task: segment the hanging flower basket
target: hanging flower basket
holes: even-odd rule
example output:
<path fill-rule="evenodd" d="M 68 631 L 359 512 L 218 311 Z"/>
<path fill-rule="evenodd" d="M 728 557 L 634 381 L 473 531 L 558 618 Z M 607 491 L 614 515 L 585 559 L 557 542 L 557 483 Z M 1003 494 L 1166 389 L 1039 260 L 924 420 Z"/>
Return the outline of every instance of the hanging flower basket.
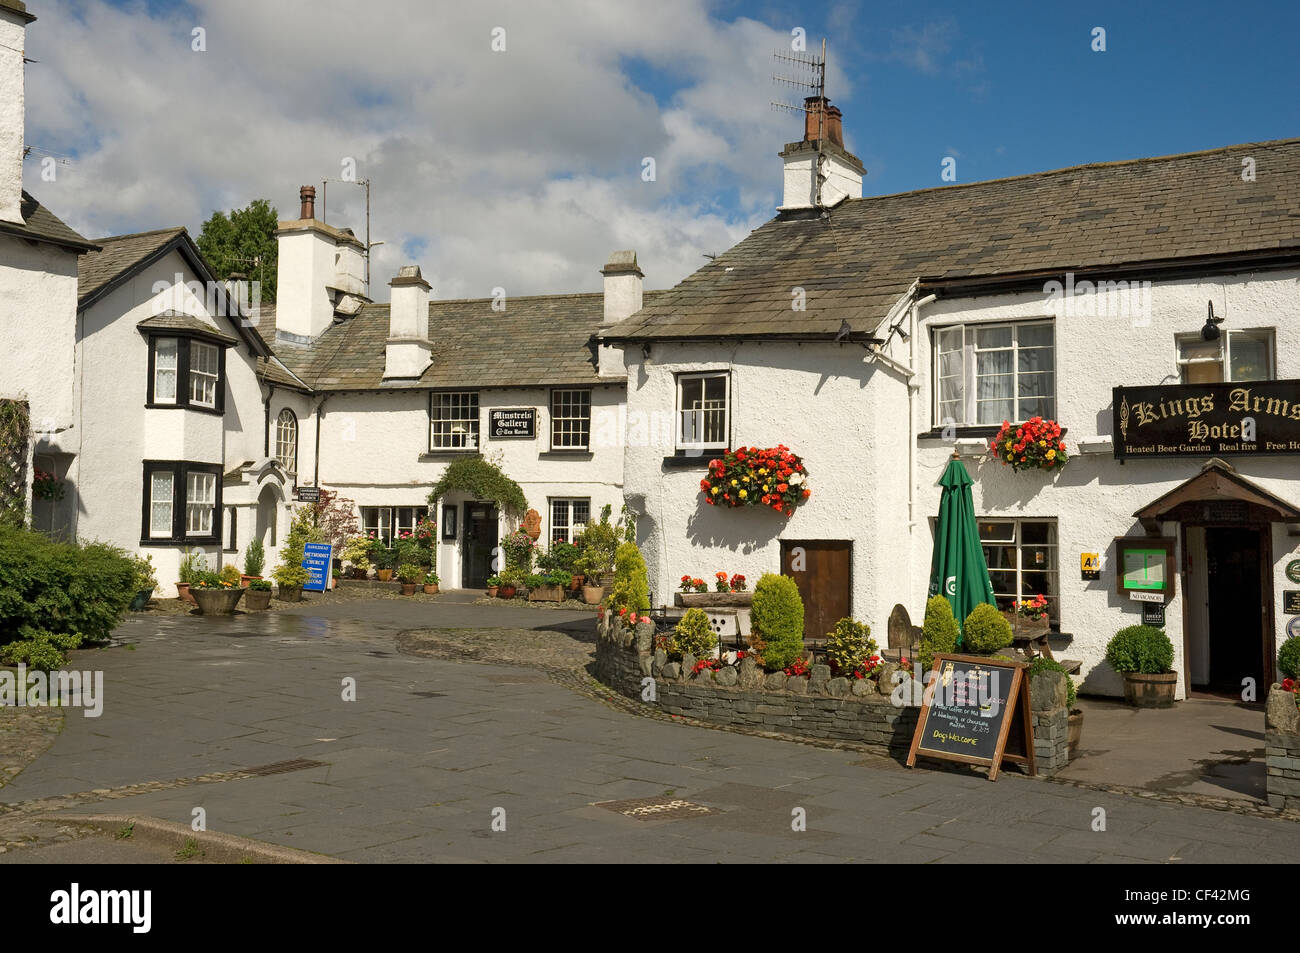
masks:
<path fill-rule="evenodd" d="M 708 476 L 701 480 L 700 488 L 708 504 L 736 508 L 750 506 L 771 509 L 786 516 L 791 515 L 796 507 L 811 495 L 807 483 L 807 472 L 800 458 L 783 445 L 773 448 L 742 447 L 724 452 L 723 457 L 709 461 Z"/>
<path fill-rule="evenodd" d="M 990 445 L 990 453 L 1015 471 L 1037 469 L 1052 471 L 1061 469 L 1068 461 L 1062 429 L 1054 420 L 1045 420 L 1040 417 L 1034 417 L 1017 426 L 1003 420 L 1002 426 Z"/>

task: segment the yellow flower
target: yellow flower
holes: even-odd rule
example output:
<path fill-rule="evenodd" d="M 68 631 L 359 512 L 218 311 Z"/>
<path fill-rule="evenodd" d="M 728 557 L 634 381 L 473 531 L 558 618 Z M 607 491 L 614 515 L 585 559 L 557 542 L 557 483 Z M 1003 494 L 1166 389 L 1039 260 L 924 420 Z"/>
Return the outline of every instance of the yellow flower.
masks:
<path fill-rule="evenodd" d="M 770 491 L 770 486 L 766 484 L 764 484 L 762 488 L 765 493 L 771 492 Z"/>
<path fill-rule="evenodd" d="M 732 486 L 734 487 L 738 486 L 738 481 L 735 479 L 730 480 Z"/>
<path fill-rule="evenodd" d="M 716 495 L 719 493 L 719 487 L 715 486 L 714 485 L 711 489 L 711 494 Z"/>
<path fill-rule="evenodd" d="M 1046 454 L 1046 459 L 1051 460 L 1055 458 L 1056 454 L 1056 450 L 1049 450 Z"/>
<path fill-rule="evenodd" d="M 741 489 L 739 493 L 739 497 L 744 500 L 747 496 L 747 490 Z"/>
<path fill-rule="evenodd" d="M 1045 440 L 1041 440 L 1038 442 L 1040 447 L 1046 447 L 1046 442 Z"/>
<path fill-rule="evenodd" d="M 1012 441 L 1008 440 L 1005 444 L 1005 448 L 1008 450 L 1012 449 L 1013 445 Z"/>

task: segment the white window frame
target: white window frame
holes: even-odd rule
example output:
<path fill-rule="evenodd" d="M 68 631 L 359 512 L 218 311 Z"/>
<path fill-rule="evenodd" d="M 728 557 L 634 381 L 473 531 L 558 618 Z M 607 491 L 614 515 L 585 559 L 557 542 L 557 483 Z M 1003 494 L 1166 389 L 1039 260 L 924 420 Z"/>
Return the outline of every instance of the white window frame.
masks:
<path fill-rule="evenodd" d="M 1220 337 L 1215 341 L 1208 342 L 1203 340 L 1199 332 L 1175 335 L 1175 357 L 1180 383 L 1187 383 L 1187 371 L 1191 366 L 1199 364 L 1216 364 L 1222 368 L 1222 382 L 1227 383 L 1242 380 L 1232 376 L 1232 341 L 1234 337 L 1251 336 L 1261 336 L 1265 338 L 1267 349 L 1267 376 L 1253 380 L 1271 381 L 1276 379 L 1276 328 L 1220 329 Z M 1210 345 L 1218 343 L 1218 357 L 1183 358 L 1184 345 Z"/>
<path fill-rule="evenodd" d="M 198 340 L 191 340 L 190 345 L 189 374 L 189 405 L 215 410 L 218 402 L 218 389 L 221 385 L 220 376 L 220 347 Z M 200 369 L 199 365 L 201 356 L 211 354 L 211 370 Z M 210 398 L 206 396 L 210 387 Z"/>
<path fill-rule="evenodd" d="M 180 339 L 173 337 L 157 337 L 152 340 L 154 364 L 153 402 L 157 404 L 177 404 L 179 399 L 180 363 Z M 171 396 L 164 396 L 159 385 L 162 375 L 168 373 L 171 377 Z M 170 348 L 171 367 L 163 367 L 160 361 L 165 346 Z"/>
<path fill-rule="evenodd" d="M 933 424 L 936 428 L 948 425 L 980 427 L 999 426 L 1002 420 L 981 422 L 978 418 L 978 381 L 975 332 L 1009 328 L 1013 331 L 1011 348 L 997 348 L 988 350 L 1010 350 L 1012 357 L 1011 363 L 1013 415 L 1009 418 L 1012 423 L 1023 423 L 1027 416 L 1020 414 L 1021 401 L 1049 400 L 1052 411 L 1040 415 L 1053 419 L 1056 415 L 1058 396 L 1057 353 L 1059 344 L 1055 320 L 1051 318 L 1032 318 L 1012 321 L 978 322 L 933 326 L 932 394 Z M 1049 325 L 1053 331 L 1051 376 L 1052 386 L 1050 396 L 1020 395 L 1019 344 L 1019 328 Z M 940 349 L 940 336 L 958 330 L 962 334 L 961 419 L 951 421 L 943 416 L 942 405 L 947 402 L 942 401 L 941 359 L 945 352 Z"/>
<path fill-rule="evenodd" d="M 590 445 L 592 393 L 590 389 L 571 389 L 552 389 L 550 396 L 550 423 L 551 437 L 550 446 L 552 450 L 588 450 Z M 574 414 L 575 401 L 586 412 Z"/>
<path fill-rule="evenodd" d="M 1049 618 L 1053 623 L 1059 623 L 1060 603 L 1062 592 L 1060 530 L 1059 521 L 1055 518 L 1015 518 L 999 516 L 976 516 L 977 529 L 990 523 L 1008 526 L 1011 530 L 1010 538 L 981 539 L 981 545 L 1013 546 L 1016 555 L 1015 576 L 1016 593 L 1000 592 L 998 585 L 994 585 L 994 595 L 1013 599 L 1018 602 L 1033 597 L 1025 586 L 1025 572 L 1040 573 L 1048 576 L 1056 574 L 1055 595 L 1047 595 Z M 1048 538 L 1056 541 L 1044 543 L 1024 543 L 1023 528 L 1025 524 L 1050 525 L 1055 532 L 1049 531 Z M 1025 549 L 1045 549 L 1050 551 L 1047 568 L 1039 569 L 1025 566 Z M 1012 567 L 990 567 L 990 581 L 1000 578 L 999 572 L 1010 572 Z"/>
<path fill-rule="evenodd" d="M 728 447 L 730 440 L 731 372 L 724 370 L 709 371 L 677 374 L 676 387 L 675 444 L 677 450 L 719 450 Z M 719 377 L 724 380 L 724 393 L 722 410 L 722 439 L 718 441 L 689 441 L 684 438 L 686 414 L 705 415 L 716 409 L 707 407 L 693 411 L 685 409 L 683 405 L 683 386 L 687 381 L 702 380 Z M 702 433 L 704 429 L 702 422 L 696 432 Z M 701 397 L 702 399 L 705 385 L 701 385 Z"/>
<path fill-rule="evenodd" d="M 431 393 L 430 400 L 429 446 L 432 452 L 477 452 L 481 444 L 481 412 L 478 390 L 462 391 L 436 391 Z M 450 410 L 462 412 L 458 415 L 442 416 L 443 407 L 440 402 L 447 398 L 451 403 Z M 456 431 L 456 424 L 466 424 L 461 432 Z M 439 434 L 439 424 L 445 425 L 445 433 Z M 457 406 L 456 401 L 463 401 L 463 406 Z"/>
<path fill-rule="evenodd" d="M 549 542 L 552 543 L 561 538 L 566 542 L 572 543 L 577 535 L 584 529 L 591 519 L 591 498 L 571 498 L 566 497 L 548 499 Z M 574 504 L 584 504 L 587 509 L 587 519 L 580 522 L 574 520 Z M 560 526 L 556 518 L 559 509 L 564 512 L 564 525 Z"/>
<path fill-rule="evenodd" d="M 149 471 L 150 512 L 149 533 L 149 538 L 171 538 L 173 534 L 176 502 L 176 474 L 174 470 L 168 468 Z M 169 489 L 166 499 L 161 498 L 156 494 L 155 479 L 160 476 L 167 476 Z M 165 503 L 167 507 L 167 519 L 161 531 L 159 530 L 154 507 Z"/>
<path fill-rule="evenodd" d="M 298 419 L 291 409 L 284 407 L 276 417 L 276 459 L 289 474 L 296 474 L 297 470 L 298 430 Z"/>
<path fill-rule="evenodd" d="M 210 471 L 191 470 L 186 473 L 185 504 L 185 535 L 209 537 L 213 535 L 213 525 L 216 503 L 216 487 L 217 475 Z"/>

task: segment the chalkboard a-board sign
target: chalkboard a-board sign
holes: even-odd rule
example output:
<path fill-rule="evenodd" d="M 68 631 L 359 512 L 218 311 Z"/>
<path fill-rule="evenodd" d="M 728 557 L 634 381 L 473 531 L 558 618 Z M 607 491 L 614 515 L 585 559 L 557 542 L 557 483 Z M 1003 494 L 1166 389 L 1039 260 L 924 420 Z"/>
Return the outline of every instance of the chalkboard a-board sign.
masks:
<path fill-rule="evenodd" d="M 914 767 L 918 756 L 988 766 L 990 781 L 996 780 L 1002 760 L 1026 764 L 1030 775 L 1036 775 L 1029 694 L 1024 664 L 975 656 L 939 654 L 935 656 L 932 671 L 936 673 L 925 691 L 924 700 L 907 761 L 908 767 Z"/>

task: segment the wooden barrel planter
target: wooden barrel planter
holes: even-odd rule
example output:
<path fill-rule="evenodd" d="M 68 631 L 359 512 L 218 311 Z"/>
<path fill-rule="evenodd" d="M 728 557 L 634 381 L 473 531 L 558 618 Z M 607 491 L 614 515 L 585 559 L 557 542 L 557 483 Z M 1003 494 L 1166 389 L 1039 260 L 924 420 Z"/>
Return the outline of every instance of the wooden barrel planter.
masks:
<path fill-rule="evenodd" d="M 229 615 L 233 613 L 236 606 L 245 593 L 243 588 L 235 589 L 192 589 L 191 594 L 195 599 L 199 607 L 200 612 L 205 615 Z"/>
<path fill-rule="evenodd" d="M 1166 708 L 1173 707 L 1178 675 L 1174 672 L 1155 674 L 1125 672 L 1123 676 L 1126 701 L 1131 705 L 1142 708 Z"/>

